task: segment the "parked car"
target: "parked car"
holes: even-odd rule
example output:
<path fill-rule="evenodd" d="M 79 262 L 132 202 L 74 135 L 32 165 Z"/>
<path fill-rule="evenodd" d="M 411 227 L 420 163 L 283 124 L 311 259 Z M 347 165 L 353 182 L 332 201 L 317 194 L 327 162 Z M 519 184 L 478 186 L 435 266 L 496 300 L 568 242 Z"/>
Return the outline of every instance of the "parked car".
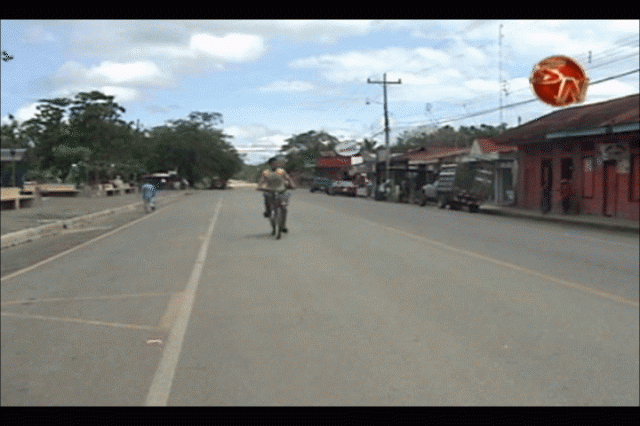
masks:
<path fill-rule="evenodd" d="M 420 206 L 425 206 L 427 201 L 437 201 L 437 195 L 436 188 L 438 184 L 438 179 L 432 183 L 422 186 L 422 197 L 420 201 Z"/>
<path fill-rule="evenodd" d="M 357 190 L 356 186 L 350 181 L 337 181 L 332 184 L 327 193 L 330 195 L 334 195 L 339 194 L 348 195 L 354 197 L 356 196 Z"/>
<path fill-rule="evenodd" d="M 328 190 L 331 186 L 333 182 L 331 179 L 322 177 L 315 177 L 312 181 L 310 189 L 310 192 L 315 192 L 316 190 L 320 190 L 325 192 L 329 191 Z"/>

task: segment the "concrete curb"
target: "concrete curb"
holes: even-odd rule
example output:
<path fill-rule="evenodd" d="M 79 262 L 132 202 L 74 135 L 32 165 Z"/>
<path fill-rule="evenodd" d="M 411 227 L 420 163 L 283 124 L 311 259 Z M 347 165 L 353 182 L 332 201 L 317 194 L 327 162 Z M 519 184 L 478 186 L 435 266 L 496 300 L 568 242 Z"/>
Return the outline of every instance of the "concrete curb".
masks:
<path fill-rule="evenodd" d="M 510 211 L 505 209 L 495 208 L 487 208 L 483 209 L 481 205 L 480 212 L 483 213 L 522 218 L 542 222 L 550 222 L 567 224 L 598 229 L 618 231 L 633 233 L 637 234 L 640 233 L 640 228 L 622 224 L 585 221 L 574 219 L 571 217 L 543 216 L 537 215 L 532 215 L 515 211 Z"/>
<path fill-rule="evenodd" d="M 67 230 L 79 228 L 92 222 L 99 218 L 119 214 L 130 211 L 133 211 L 142 206 L 142 201 L 119 207 L 104 210 L 86 215 L 71 218 L 58 221 L 54 223 L 33 228 L 29 228 L 0 236 L 0 247 L 2 249 L 35 240 L 43 237 L 55 235 Z M 171 196 L 161 199 L 159 204 L 162 206 L 166 205 L 182 197 L 190 194 L 190 192 Z"/>

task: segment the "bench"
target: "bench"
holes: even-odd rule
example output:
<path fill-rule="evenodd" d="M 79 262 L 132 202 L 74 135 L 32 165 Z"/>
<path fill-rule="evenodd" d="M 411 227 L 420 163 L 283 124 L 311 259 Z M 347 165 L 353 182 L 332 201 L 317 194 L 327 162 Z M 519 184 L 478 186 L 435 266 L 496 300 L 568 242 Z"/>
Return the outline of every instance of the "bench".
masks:
<path fill-rule="evenodd" d="M 36 190 L 36 184 L 34 183 L 28 182 L 30 183 L 24 182 L 23 185 L 22 193 L 25 194 L 35 194 Z"/>
<path fill-rule="evenodd" d="M 80 192 L 75 188 L 75 185 L 71 184 L 40 184 L 37 188 L 42 195 L 68 195 L 75 196 Z"/>
<path fill-rule="evenodd" d="M 127 183 L 122 185 L 121 188 L 125 193 L 130 193 L 135 192 L 135 188 L 136 189 L 133 185 Z"/>
<path fill-rule="evenodd" d="M 120 190 L 116 188 L 113 184 L 101 184 L 103 185 L 99 185 L 100 190 L 108 195 L 110 195 L 119 194 Z"/>
<path fill-rule="evenodd" d="M 35 197 L 31 195 L 22 195 L 20 187 L 2 187 L 0 190 L 0 197 L 2 206 L 12 206 L 16 209 L 21 209 L 21 203 L 25 202 L 25 206 L 29 206 Z"/>

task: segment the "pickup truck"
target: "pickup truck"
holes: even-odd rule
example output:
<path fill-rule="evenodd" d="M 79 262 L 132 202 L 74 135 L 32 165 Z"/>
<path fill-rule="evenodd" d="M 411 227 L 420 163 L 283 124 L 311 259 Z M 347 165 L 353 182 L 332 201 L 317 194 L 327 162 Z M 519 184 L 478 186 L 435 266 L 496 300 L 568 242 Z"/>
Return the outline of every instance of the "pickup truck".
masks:
<path fill-rule="evenodd" d="M 479 211 L 479 206 L 490 197 L 492 191 L 493 173 L 479 166 L 468 163 L 459 163 L 443 165 L 438 178 L 438 183 L 436 187 L 436 194 L 439 208 L 445 208 L 448 204 L 452 210 L 458 209 L 465 205 L 472 213 Z"/>

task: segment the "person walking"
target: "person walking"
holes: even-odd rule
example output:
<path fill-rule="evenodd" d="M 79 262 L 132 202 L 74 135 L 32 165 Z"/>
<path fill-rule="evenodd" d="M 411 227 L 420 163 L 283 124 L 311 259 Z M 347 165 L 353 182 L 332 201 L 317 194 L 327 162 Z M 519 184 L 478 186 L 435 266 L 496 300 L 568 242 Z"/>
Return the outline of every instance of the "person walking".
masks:
<path fill-rule="evenodd" d="M 157 189 L 151 182 L 147 181 L 142 185 L 141 189 L 144 205 L 144 209 L 145 213 L 149 213 L 150 211 L 155 210 L 156 204 Z"/>

